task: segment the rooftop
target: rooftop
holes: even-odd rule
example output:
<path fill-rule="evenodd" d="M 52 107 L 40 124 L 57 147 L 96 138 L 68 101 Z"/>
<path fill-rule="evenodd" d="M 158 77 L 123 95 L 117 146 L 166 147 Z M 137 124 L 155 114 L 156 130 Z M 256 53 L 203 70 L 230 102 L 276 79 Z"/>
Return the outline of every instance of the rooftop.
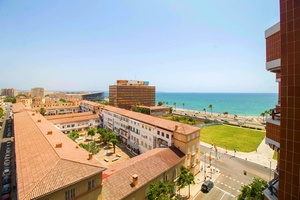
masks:
<path fill-rule="evenodd" d="M 191 134 L 197 131 L 200 131 L 200 128 L 198 127 L 173 121 L 161 118 L 148 115 L 132 111 L 111 106 L 106 106 L 102 109 L 109 111 L 119 114 L 126 117 L 134 119 L 138 121 L 143 122 L 156 127 L 171 131 L 176 131 L 177 133 L 186 134 Z"/>
<path fill-rule="evenodd" d="M 93 114 L 92 112 L 83 112 L 81 113 L 73 113 L 69 114 L 57 115 L 52 115 L 46 116 L 44 117 L 48 120 L 60 119 L 71 118 L 82 116 L 94 115 Z"/>
<path fill-rule="evenodd" d="M 143 186 L 156 178 L 168 170 L 181 162 L 185 157 L 185 155 L 177 149 L 173 147 L 168 148 L 156 148 L 133 158 L 118 165 L 108 169 L 103 172 L 103 181 L 102 200 L 110 199 L 120 199 L 124 198 L 139 188 Z M 138 175 L 138 186 L 134 187 L 132 185 L 132 178 L 131 178 L 134 174 Z"/>
<path fill-rule="evenodd" d="M 93 106 L 104 106 L 101 104 L 90 101 L 86 100 L 82 100 L 81 103 L 87 104 Z"/>
<path fill-rule="evenodd" d="M 90 114 L 86 115 L 80 115 L 82 113 L 76 113 L 70 114 L 74 116 L 70 117 L 69 116 L 63 117 L 66 115 L 61 115 L 60 114 L 61 118 L 51 119 L 52 118 L 47 118 L 48 120 L 54 124 L 62 124 L 76 122 L 82 122 L 92 120 L 99 120 L 99 115 L 88 112 Z M 80 114 L 79 115 L 75 115 L 78 114 Z"/>
<path fill-rule="evenodd" d="M 55 127 L 41 115 L 24 109 L 21 111 L 16 112 L 16 109 L 21 110 L 22 104 L 18 103 L 14 105 L 14 119 L 15 139 L 17 178 L 18 185 L 17 183 L 18 199 L 31 199 L 46 195 L 94 175 L 101 173 L 105 168 L 104 166 L 94 159 L 88 160 L 88 152 L 81 148 L 75 143 Z"/>

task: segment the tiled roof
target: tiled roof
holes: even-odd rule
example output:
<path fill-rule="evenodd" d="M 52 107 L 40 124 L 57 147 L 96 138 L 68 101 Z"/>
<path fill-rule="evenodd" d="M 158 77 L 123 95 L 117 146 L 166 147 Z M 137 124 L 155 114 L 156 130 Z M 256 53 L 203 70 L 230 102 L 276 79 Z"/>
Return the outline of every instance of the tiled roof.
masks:
<path fill-rule="evenodd" d="M 98 106 L 102 107 L 105 105 L 97 103 L 90 101 L 86 100 L 82 100 L 81 103 L 88 104 L 92 106 Z"/>
<path fill-rule="evenodd" d="M 55 115 L 43 116 L 48 120 L 61 119 L 68 118 L 72 118 L 82 116 L 94 115 L 93 114 L 92 112 L 82 112 L 80 113 L 75 113 L 67 114 L 59 115 Z"/>
<path fill-rule="evenodd" d="M 195 126 L 189 125 L 174 121 L 169 120 L 140 113 L 124 109 L 111 106 L 105 106 L 104 109 L 105 110 L 113 112 L 129 118 L 131 118 L 141 122 L 147 123 L 147 124 L 171 131 L 175 131 L 176 127 L 177 127 L 176 133 L 177 132 L 183 134 L 190 134 L 200 130 L 200 128 Z"/>
<path fill-rule="evenodd" d="M 91 120 L 99 120 L 99 115 L 95 114 L 91 114 L 89 115 L 77 116 L 64 118 L 56 119 L 47 119 L 54 124 L 62 124 L 76 122 L 83 122 Z M 63 116 L 62 114 L 61 116 Z"/>
<path fill-rule="evenodd" d="M 71 105 L 73 106 L 69 105 L 71 106 L 56 106 L 48 107 L 44 107 L 46 111 L 47 110 L 62 109 L 69 109 L 78 108 L 79 110 L 79 106 L 75 106 Z"/>
<path fill-rule="evenodd" d="M 124 198 L 139 188 L 150 182 L 159 176 L 179 163 L 185 158 L 185 155 L 177 149 L 173 147 L 168 148 L 156 148 L 131 159 L 120 164 L 114 167 L 110 168 L 103 172 L 103 182 L 102 199 L 105 200 L 120 199 Z M 138 186 L 134 187 L 132 185 L 132 175 L 137 173 L 138 177 Z"/>
<path fill-rule="evenodd" d="M 16 155 L 17 183 L 18 199 L 33 199 L 60 189 L 93 175 L 100 174 L 105 168 L 104 166 L 94 159 L 88 160 L 88 152 L 78 146 L 70 139 L 39 114 L 35 113 L 33 117 L 33 111 L 22 111 L 24 112 L 15 113 L 14 118 L 15 141 Z M 56 149 L 56 144 L 62 143 L 62 147 Z M 52 134 L 48 135 L 48 131 L 52 131 Z"/>
<path fill-rule="evenodd" d="M 29 106 L 24 105 L 22 102 L 17 103 L 13 104 L 13 112 L 15 113 L 22 112 L 26 110 L 31 110 L 31 107 Z"/>

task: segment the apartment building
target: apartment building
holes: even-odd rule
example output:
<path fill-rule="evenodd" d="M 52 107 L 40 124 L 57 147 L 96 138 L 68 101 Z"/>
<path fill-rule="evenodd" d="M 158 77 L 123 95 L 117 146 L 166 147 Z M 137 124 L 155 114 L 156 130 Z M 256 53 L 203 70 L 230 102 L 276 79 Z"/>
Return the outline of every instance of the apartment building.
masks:
<path fill-rule="evenodd" d="M 55 127 L 40 114 L 31 111 L 21 103 L 13 104 L 14 116 L 15 153 L 16 161 L 17 194 L 19 200 L 32 199 L 77 199 L 81 200 L 90 199 L 101 199 L 102 185 L 102 173 L 106 168 L 94 158 L 93 160 L 93 156 L 80 147 Z"/>
<path fill-rule="evenodd" d="M 32 99 L 32 106 L 31 104 L 32 109 L 37 110 L 39 110 L 41 108 L 46 108 L 44 109 L 58 107 L 75 106 L 79 106 L 79 101 L 60 101 L 59 99 L 55 99 L 45 98 L 36 97 Z"/>
<path fill-rule="evenodd" d="M 273 110 L 270 118 L 266 120 L 266 143 L 273 149 L 279 153 L 278 159 L 278 163 L 274 179 L 270 181 L 268 187 L 264 192 L 265 198 L 270 199 L 278 199 L 283 200 L 300 199 L 300 111 L 300 35 L 300 1 L 296 0 L 280 0 L 280 22 L 274 25 L 265 31 L 266 45 L 266 69 L 276 75 L 276 81 L 278 84 L 278 103 Z"/>
<path fill-rule="evenodd" d="M 149 86 L 149 82 L 145 81 L 135 81 L 121 80 L 117 80 L 117 84 L 109 86 L 109 105 L 121 108 L 130 109 L 131 109 L 131 107 L 135 105 L 150 106 L 155 106 L 155 86 Z"/>
<path fill-rule="evenodd" d="M 2 93 L 0 93 L 4 96 L 11 97 L 16 97 L 18 94 L 18 89 L 14 88 L 3 88 L 2 91 Z"/>
<path fill-rule="evenodd" d="M 150 187 L 150 183 L 160 181 L 174 181 L 178 176 L 180 172 L 180 166 L 184 164 L 185 155 L 176 148 L 174 146 L 169 148 L 157 148 L 135 157 L 120 164 L 106 170 L 103 174 L 103 182 L 102 199 L 105 200 L 119 199 L 128 200 L 137 199 L 135 200 L 143 199 L 147 199 L 147 193 Z"/>
<path fill-rule="evenodd" d="M 46 119 L 50 122 L 62 132 L 66 134 L 70 132 L 75 131 L 79 132 L 92 128 L 98 129 L 101 125 L 99 117 L 100 116 L 91 112 L 84 112 L 82 113 L 76 113 L 60 115 L 46 116 L 45 115 L 45 119 Z"/>
<path fill-rule="evenodd" d="M 32 104 L 32 98 L 23 98 L 19 97 L 21 98 L 16 98 L 16 103 L 20 103 L 20 102 L 27 106 L 31 106 Z"/>
<path fill-rule="evenodd" d="M 186 155 L 185 165 L 192 172 L 195 174 L 200 171 L 200 128 L 193 126 L 156 117 L 123 109 L 110 106 L 104 106 L 99 114 L 104 127 L 114 131 L 119 137 L 120 141 L 124 144 L 136 154 L 141 154 L 153 149 L 164 146 L 174 146 Z"/>
<path fill-rule="evenodd" d="M 99 113 L 101 107 L 102 108 L 104 105 L 90 101 L 86 100 L 82 100 L 80 103 L 80 106 L 79 107 L 81 112 L 92 112 L 96 114 L 97 113 Z"/>
<path fill-rule="evenodd" d="M 32 88 L 31 91 L 31 97 L 34 98 L 35 97 L 39 97 L 43 98 L 45 95 L 45 93 L 44 88 Z"/>

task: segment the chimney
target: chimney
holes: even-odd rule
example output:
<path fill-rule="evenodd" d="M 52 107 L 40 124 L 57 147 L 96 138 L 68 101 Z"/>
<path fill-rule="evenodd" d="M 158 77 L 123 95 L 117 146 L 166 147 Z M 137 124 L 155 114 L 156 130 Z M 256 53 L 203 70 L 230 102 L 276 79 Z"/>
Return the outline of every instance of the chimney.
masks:
<path fill-rule="evenodd" d="M 52 135 L 52 131 L 48 131 L 47 134 L 48 135 Z"/>
<path fill-rule="evenodd" d="M 92 160 L 92 153 L 89 153 L 88 156 L 88 160 Z"/>
<path fill-rule="evenodd" d="M 132 182 L 133 186 L 137 186 L 138 184 L 138 175 L 137 174 L 133 174 L 132 177 Z"/>
<path fill-rule="evenodd" d="M 175 130 L 173 131 L 177 131 L 178 127 L 178 125 L 175 125 Z"/>
<path fill-rule="evenodd" d="M 37 122 L 41 122 L 41 119 L 38 119 Z"/>
<path fill-rule="evenodd" d="M 35 113 L 32 113 L 32 116 L 35 116 Z"/>
<path fill-rule="evenodd" d="M 62 148 L 62 143 L 56 143 L 56 146 L 54 147 L 58 148 Z"/>

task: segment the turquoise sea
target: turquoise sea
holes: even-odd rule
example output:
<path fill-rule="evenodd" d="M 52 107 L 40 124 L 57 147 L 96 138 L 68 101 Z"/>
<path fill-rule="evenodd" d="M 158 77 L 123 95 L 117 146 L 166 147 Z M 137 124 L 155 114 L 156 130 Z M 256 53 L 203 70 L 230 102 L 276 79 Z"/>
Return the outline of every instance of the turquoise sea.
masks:
<path fill-rule="evenodd" d="M 274 108 L 278 101 L 278 94 L 274 93 L 172 93 L 156 92 L 156 104 L 160 101 L 164 102 L 168 102 L 168 105 L 174 107 L 174 103 L 176 103 L 176 108 L 203 111 L 204 107 L 208 113 L 210 110 L 208 107 L 211 103 L 213 107 L 212 111 L 216 113 L 222 113 L 226 111 L 230 114 L 234 114 L 246 116 L 259 116 L 263 112 L 272 108 Z M 184 102 L 184 108 L 183 104 Z"/>

